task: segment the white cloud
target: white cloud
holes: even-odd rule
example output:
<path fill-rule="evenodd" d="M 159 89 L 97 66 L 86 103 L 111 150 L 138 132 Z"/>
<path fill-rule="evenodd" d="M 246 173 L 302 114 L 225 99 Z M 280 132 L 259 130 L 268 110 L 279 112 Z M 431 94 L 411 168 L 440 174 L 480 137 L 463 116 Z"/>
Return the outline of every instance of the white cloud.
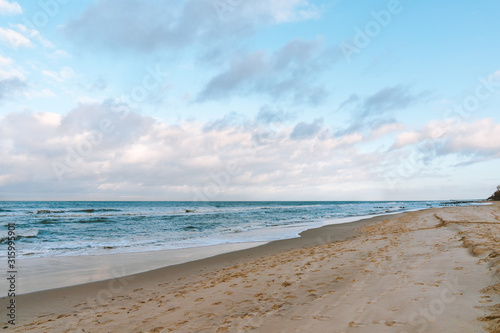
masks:
<path fill-rule="evenodd" d="M 58 58 L 71 58 L 71 55 L 67 52 L 66 51 L 61 49 L 57 49 L 53 54 L 52 56 Z"/>
<path fill-rule="evenodd" d="M 11 66 L 7 66 L 3 68 L 0 65 L 0 80 L 8 79 L 13 78 L 17 78 L 23 80 L 25 80 L 25 77 L 21 71 Z"/>
<path fill-rule="evenodd" d="M 468 123 L 450 119 L 436 121 L 434 120 L 429 122 L 419 130 L 415 131 L 400 133 L 394 146 L 396 149 L 426 141 L 434 142 L 434 146 L 438 146 L 438 153 L 445 154 L 451 154 L 455 153 L 464 154 L 487 154 L 493 156 L 500 156 L 500 124 L 496 123 L 493 119 L 487 118 Z"/>
<path fill-rule="evenodd" d="M 379 127 L 375 127 L 373 130 L 371 137 L 376 138 L 389 134 L 402 131 L 405 127 L 404 124 L 400 123 L 386 123 L 388 124 L 384 124 Z"/>
<path fill-rule="evenodd" d="M 245 54 L 238 53 L 233 56 L 233 60 L 226 68 L 211 79 L 198 96 L 198 101 L 220 99 L 239 94 L 245 95 L 256 93 L 267 95 L 273 99 L 290 99 L 295 103 L 321 104 L 330 94 L 318 78 L 324 70 L 338 60 L 338 55 L 330 52 L 323 47 L 323 41 L 319 39 L 307 40 L 295 39 L 290 41 L 273 53 L 261 50 Z"/>
<path fill-rule="evenodd" d="M 13 97 L 25 92 L 28 85 L 27 86 L 26 80 L 22 72 L 22 68 L 15 66 L 15 65 L 12 59 L 0 56 L 0 100 Z"/>
<path fill-rule="evenodd" d="M 120 184 L 125 186 L 123 195 L 133 195 L 144 186 L 149 187 L 153 193 L 159 193 L 164 188 L 184 188 L 184 193 L 170 193 L 172 199 L 177 194 L 188 200 L 193 198 L 196 190 L 203 187 L 212 180 L 211 175 L 227 169 L 230 164 L 242 170 L 226 187 L 229 192 L 257 186 L 267 186 L 278 191 L 285 189 L 290 183 L 311 185 L 338 184 L 345 177 L 361 182 L 370 172 L 367 160 L 376 158 L 357 153 L 352 145 L 363 139 L 359 134 L 338 138 L 327 136 L 309 135 L 302 138 L 289 139 L 295 125 L 283 126 L 277 130 L 271 130 L 267 125 L 252 121 L 242 128 L 237 124 L 221 130 L 205 131 L 205 124 L 191 121 L 174 125 L 158 121 L 150 117 L 129 113 L 122 116 L 112 109 L 118 106 L 93 104 L 80 106 L 64 116 L 47 113 L 27 113 L 9 114 L 0 120 L 0 163 L 5 173 L 11 175 L 5 182 L 22 190 L 22 183 L 37 173 L 41 179 L 47 179 L 48 183 L 36 185 L 49 192 L 82 186 L 98 193 L 104 188 L 112 189 Z M 53 167 L 54 163 L 67 166 L 68 151 L 85 151 L 79 162 L 62 171 L 63 184 L 59 184 Z M 114 130 L 104 133 L 99 131 L 99 122 L 106 118 L 111 120 Z M 17 163 L 21 159 L 29 159 L 30 163 Z M 77 191 L 86 191 L 83 187 Z"/>
<path fill-rule="evenodd" d="M 56 94 L 49 89 L 45 88 L 41 89 L 35 89 L 25 93 L 26 98 L 30 99 L 38 97 L 45 98 L 53 98 L 57 97 Z"/>
<path fill-rule="evenodd" d="M 59 75 L 57 72 L 46 70 L 42 70 L 42 74 L 48 78 L 54 81 L 61 82 L 63 82 L 63 80 Z"/>
<path fill-rule="evenodd" d="M 78 104 L 97 104 L 101 103 L 101 99 L 84 95 L 78 95 L 78 96 L 75 101 Z"/>
<path fill-rule="evenodd" d="M 10 2 L 7 0 L 0 0 L 0 15 L 15 15 L 22 14 L 22 9 L 20 5 L 16 2 Z"/>
<path fill-rule="evenodd" d="M 419 142 L 421 140 L 421 136 L 420 133 L 416 132 L 404 132 L 399 134 L 397 138 L 396 147 L 399 148 Z"/>
<path fill-rule="evenodd" d="M 58 72 L 47 70 L 42 70 L 42 74 L 48 78 L 53 81 L 59 82 L 63 82 L 67 80 L 75 77 L 76 75 L 72 68 L 67 66 L 64 67 L 63 66 L 59 72 Z"/>
<path fill-rule="evenodd" d="M 68 191 L 81 195 L 88 194 L 110 199 L 118 195 L 160 199 L 194 200 L 197 192 L 213 185 L 216 178 L 225 185 L 219 186 L 220 195 L 210 199 L 252 198 L 244 195 L 250 193 L 267 195 L 267 198 L 286 198 L 292 192 L 298 191 L 296 199 L 307 193 L 329 197 L 351 187 L 359 191 L 383 187 L 390 172 L 398 172 L 399 165 L 404 159 L 404 149 L 393 149 L 381 154 L 380 147 L 359 148 L 373 136 L 395 132 L 399 127 L 395 125 L 382 128 L 376 133 L 369 134 L 351 133 L 341 137 L 332 136 L 327 126 L 318 121 L 311 123 L 293 123 L 291 118 L 272 124 L 255 119 L 225 119 L 226 125 L 213 126 L 195 121 L 187 121 L 171 124 L 131 112 L 124 113 L 124 105 L 107 102 L 97 104 L 82 104 L 65 115 L 29 112 L 8 114 L 0 119 L 0 165 L 4 175 L 0 192 L 7 193 L 14 189 L 19 193 L 28 192 L 34 183 L 46 198 Z M 500 158 L 500 125 L 488 118 L 472 123 L 437 122 L 429 124 L 414 134 L 420 140 L 436 137 L 441 154 L 452 154 L 456 156 L 475 154 Z M 238 169 L 232 176 L 226 177 L 227 169 Z M 102 130 L 102 121 L 108 121 L 107 131 Z M 442 127 L 444 131 L 436 131 L 434 127 Z M 298 126 L 301 131 L 292 137 Z M 418 174 L 420 182 L 426 176 Z M 420 163 L 425 166 L 429 165 L 427 160 Z M 57 181 L 57 172 L 63 181 Z"/>
<path fill-rule="evenodd" d="M 67 66 L 63 67 L 62 67 L 60 71 L 60 76 L 64 79 L 74 78 L 76 75 L 76 74 L 72 68 Z"/>
<path fill-rule="evenodd" d="M 90 6 L 78 17 L 69 21 L 62 29 L 70 36 L 71 40 L 87 47 L 98 45 L 115 50 L 119 48 L 132 49 L 145 52 L 160 48 L 170 48 L 175 51 L 194 44 L 215 45 L 229 41 L 228 47 L 239 39 L 253 34 L 258 27 L 314 18 L 318 17 L 320 13 L 316 6 L 305 0 L 271 0 L 233 1 L 189 0 L 181 2 L 146 2 L 138 0 L 128 0 L 126 1 L 99 1 Z"/>
<path fill-rule="evenodd" d="M 0 42 L 2 42 L 10 46 L 15 49 L 21 47 L 32 47 L 33 45 L 30 40 L 30 39 L 27 38 L 22 34 L 11 29 L 0 27 Z"/>
<path fill-rule="evenodd" d="M 34 39 L 38 40 L 41 45 L 48 48 L 54 48 L 54 45 L 49 41 L 42 36 L 37 30 L 31 29 L 21 24 L 15 24 L 17 25 L 12 25 L 10 26 L 14 28 L 21 33 L 26 36 L 26 35 L 30 37 L 30 39 Z"/>
<path fill-rule="evenodd" d="M 12 60 L 13 59 L 7 58 L 0 56 L 0 68 L 3 67 L 5 67 L 12 64 Z"/>
<path fill-rule="evenodd" d="M 288 22 L 319 18 L 321 11 L 313 4 L 305 0 L 270 0 L 266 1 L 254 1 L 245 3 L 247 12 L 257 16 L 266 16 L 270 18 L 272 22 L 279 24 Z"/>

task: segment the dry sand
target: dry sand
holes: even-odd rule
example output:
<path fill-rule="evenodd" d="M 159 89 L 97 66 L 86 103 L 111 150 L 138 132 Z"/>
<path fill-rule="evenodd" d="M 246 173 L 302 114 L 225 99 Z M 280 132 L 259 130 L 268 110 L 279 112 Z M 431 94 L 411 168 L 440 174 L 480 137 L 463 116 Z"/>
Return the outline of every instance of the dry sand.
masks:
<path fill-rule="evenodd" d="M 18 324 L 6 330 L 15 332 L 316 332 L 500 332 L 500 204 L 486 206 L 454 207 L 427 210 L 308 230 L 297 239 L 274 242 L 254 248 L 112 280 L 18 296 Z M 0 306 L 4 308 L 6 300 L 2 299 Z"/>

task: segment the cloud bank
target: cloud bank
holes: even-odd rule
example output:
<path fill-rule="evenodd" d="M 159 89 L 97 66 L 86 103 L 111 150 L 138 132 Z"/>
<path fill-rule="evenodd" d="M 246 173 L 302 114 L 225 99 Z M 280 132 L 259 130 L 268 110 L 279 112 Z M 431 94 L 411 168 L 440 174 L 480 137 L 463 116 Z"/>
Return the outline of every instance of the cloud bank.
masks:
<path fill-rule="evenodd" d="M 118 50 L 123 49 L 146 52 L 161 48 L 178 50 L 197 43 L 210 45 L 215 42 L 226 39 L 235 40 L 239 37 L 253 33 L 259 24 L 280 24 L 293 21 L 315 18 L 319 15 L 319 9 L 305 0 L 281 1 L 283 0 L 227 1 L 226 6 L 216 6 L 220 2 L 205 0 L 189 0 L 182 3 L 172 2 L 129 0 L 118 1 L 106 0 L 101 0 L 90 6 L 77 18 L 65 25 L 64 30 L 68 37 L 74 40 L 83 42 L 87 45 L 103 46 L 109 49 Z"/>
<path fill-rule="evenodd" d="M 11 113 L 0 119 L 0 162 L 2 169 L 0 187 L 2 195 L 24 193 L 50 198 L 81 196 L 88 198 L 186 200 L 258 199 L 258 193 L 264 189 L 266 194 L 290 198 L 294 195 L 336 193 L 341 195 L 345 189 L 358 190 L 377 183 L 380 190 L 388 187 L 386 175 L 397 170 L 398 164 L 387 165 L 387 160 L 404 161 L 401 157 L 405 150 L 430 138 L 441 142 L 438 154 L 470 155 L 471 160 L 477 157 L 500 158 L 500 125 L 489 118 L 472 123 L 430 122 L 421 130 L 400 132 L 391 150 L 381 154 L 378 148 L 367 150 L 361 147 L 373 138 L 373 133 L 364 134 L 357 132 L 338 137 L 319 119 L 309 122 L 294 121 L 292 115 L 265 107 L 253 119 L 233 114 L 206 124 L 194 121 L 171 124 L 129 111 L 126 105 L 109 101 L 101 104 L 82 104 L 65 115 L 35 112 Z"/>
<path fill-rule="evenodd" d="M 0 15 L 15 15 L 22 14 L 22 9 L 20 5 L 16 2 L 10 2 L 7 0 L 0 0 Z"/>
<path fill-rule="evenodd" d="M 289 98 L 295 103 L 320 104 L 329 94 L 325 86 L 317 83 L 318 79 L 323 70 L 338 60 L 338 54 L 323 48 L 321 40 L 310 40 L 294 39 L 273 53 L 266 52 L 261 50 L 249 53 L 235 55 L 227 68 L 212 78 L 198 96 L 198 101 L 215 100 L 224 99 L 235 95 L 240 96 L 247 96 L 253 94 L 260 94 L 267 95 L 274 100 Z"/>

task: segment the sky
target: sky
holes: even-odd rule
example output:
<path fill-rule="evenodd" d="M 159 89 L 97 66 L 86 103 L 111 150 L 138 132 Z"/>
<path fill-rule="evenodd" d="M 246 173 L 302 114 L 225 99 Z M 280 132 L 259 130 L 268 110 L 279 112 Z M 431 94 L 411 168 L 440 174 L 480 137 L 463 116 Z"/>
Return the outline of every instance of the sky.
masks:
<path fill-rule="evenodd" d="M 0 0 L 0 200 L 421 200 L 478 199 L 488 197 L 500 183 L 500 44 L 498 39 L 500 2 L 494 0 L 432 1 L 390 0 L 345 1 L 281 0 L 195 0 L 173 1 L 145 0 Z"/>

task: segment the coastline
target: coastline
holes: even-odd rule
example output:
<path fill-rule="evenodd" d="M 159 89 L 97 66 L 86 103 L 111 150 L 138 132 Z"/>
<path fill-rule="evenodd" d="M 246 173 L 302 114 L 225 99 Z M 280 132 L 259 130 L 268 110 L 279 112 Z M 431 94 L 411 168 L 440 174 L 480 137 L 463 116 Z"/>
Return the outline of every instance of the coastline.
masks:
<path fill-rule="evenodd" d="M 393 212 L 401 212 L 440 206 L 453 201 L 329 202 L 262 201 L 264 202 L 217 202 L 203 203 L 181 202 L 61 202 L 20 202 L 4 203 L 0 212 L 4 224 L 10 223 L 16 227 L 16 242 L 18 259 L 25 260 L 40 258 L 74 257 L 156 251 L 247 242 L 268 242 L 281 239 L 298 237 L 299 233 L 305 230 L 347 219 L 353 221 Z M 0 242 L 6 238 L 6 230 L 0 233 Z M 5 259 L 8 254 L 1 252 L 0 259 Z"/>
<path fill-rule="evenodd" d="M 202 333 L 204 325 L 218 325 L 221 332 L 237 327 L 243 331 L 258 327 L 267 332 L 278 327 L 283 331 L 306 325 L 320 329 L 331 324 L 332 320 L 345 324 L 347 329 L 361 332 L 373 330 L 374 325 L 389 331 L 415 328 L 410 319 L 412 313 L 403 300 L 412 294 L 423 309 L 426 297 L 433 297 L 431 283 L 405 281 L 410 277 L 434 281 L 438 291 L 458 289 L 447 295 L 448 299 L 462 297 L 465 302 L 450 302 L 440 314 L 446 319 L 453 313 L 460 313 L 451 321 L 460 329 L 469 328 L 481 332 L 483 323 L 476 319 L 488 311 L 476 307 L 498 300 L 496 294 L 478 296 L 481 289 L 495 284 L 496 279 L 485 265 L 478 265 L 473 240 L 466 244 L 467 233 L 458 222 L 448 223 L 446 219 L 457 214 L 486 221 L 482 212 L 498 211 L 499 204 L 488 206 L 453 207 L 381 216 L 348 223 L 328 225 L 302 232 L 300 237 L 271 242 L 260 246 L 166 267 L 142 273 L 99 282 L 19 295 L 17 324 L 14 330 L 38 327 L 48 331 L 55 326 L 62 331 L 76 327 L 101 328 L 112 332 L 119 331 L 118 327 L 129 327 L 128 317 L 135 317 L 132 332 L 166 332 L 175 327 L 175 331 L 192 331 L 195 327 Z M 378 298 L 383 289 L 394 305 L 381 317 L 394 318 L 381 321 L 346 320 L 355 315 L 374 314 L 367 309 L 373 304 L 385 309 L 386 304 L 379 299 L 366 304 L 366 298 Z M 320 311 L 346 312 L 346 303 L 363 308 L 333 320 Z M 218 305 L 226 302 L 235 312 L 227 316 L 217 315 Z M 428 255 L 419 254 L 401 278 L 401 272 L 416 250 L 430 251 Z M 322 301 L 336 297 L 344 306 L 333 309 Z M 162 311 L 164 315 L 143 317 L 139 312 L 146 309 L 150 312 Z M 435 252 L 446 242 L 453 244 L 443 250 L 449 251 L 448 256 Z M 405 292 L 385 288 L 390 284 L 405 286 Z M 290 325 L 275 326 L 280 317 L 290 319 Z M 428 320 L 424 324 L 439 328 L 446 320 L 438 322 Z M 168 318 L 168 314 L 186 310 L 174 320 Z M 297 314 L 297 304 L 302 304 L 303 314 Z M 268 295 L 257 303 L 249 301 L 254 297 L 261 298 Z M 252 307 L 241 308 L 246 299 Z M 464 314 L 461 304 L 471 308 Z M 198 316 L 204 309 L 213 313 Z M 200 297 L 193 299 L 188 297 L 191 292 Z M 321 281 L 312 286 L 307 284 L 313 280 Z M 308 317 L 303 315 L 310 310 L 315 313 Z M 7 299 L 2 297 L 0 306 L 4 306 Z M 419 224 L 419 228 L 411 230 L 412 224 Z M 309 288 L 302 295 L 301 286 Z M 227 285 L 231 279 L 240 282 Z M 479 212 L 477 218 L 470 211 Z M 415 270 L 415 261 L 421 267 Z M 443 278 L 436 278 L 436 271 Z M 456 262 L 448 264 L 452 257 Z M 466 285 L 465 290 L 457 290 Z"/>
<path fill-rule="evenodd" d="M 266 242 L 252 242 L 250 243 L 235 243 L 179 249 L 162 250 L 154 251 L 96 255 L 64 256 L 49 258 L 32 258 L 19 260 L 18 271 L 22 273 L 23 282 L 16 291 L 18 295 L 60 288 L 101 281 L 124 276 L 142 273 L 168 266 L 180 264 L 191 261 L 204 259 L 216 255 L 254 247 L 264 244 Z M 0 281 L 0 297 L 6 297 L 7 281 Z M 53 274 L 56 269 L 58 274 Z"/>
<path fill-rule="evenodd" d="M 316 226 L 303 230 L 303 228 L 293 237 L 267 241 L 238 242 L 174 249 L 138 252 L 72 256 L 22 258 L 18 260 L 19 271 L 22 272 L 23 282 L 17 289 L 17 294 L 19 295 L 102 281 L 115 278 L 142 273 L 171 266 L 199 260 L 223 254 L 252 248 L 279 241 L 300 239 L 302 234 L 310 230 L 320 229 L 332 225 L 352 223 L 381 218 L 388 218 L 394 215 L 406 213 L 404 212 L 382 214 L 345 217 L 325 221 L 322 226 Z M 0 285 L 0 298 L 7 296 L 7 281 L 1 280 Z M 300 246 L 301 242 L 293 242 L 294 245 Z M 53 273 L 57 268 L 57 276 Z"/>
<path fill-rule="evenodd" d="M 325 225 L 300 232 L 299 237 L 272 241 L 250 248 L 211 255 L 206 258 L 182 262 L 176 264 L 166 265 L 135 274 L 127 274 L 119 267 L 120 263 L 129 264 L 126 260 L 129 255 L 140 255 L 144 253 L 106 255 L 96 256 L 101 257 L 116 258 L 112 267 L 104 267 L 113 277 L 85 283 L 74 284 L 57 288 L 45 288 L 31 292 L 19 294 L 17 298 L 24 309 L 18 318 L 21 324 L 25 323 L 34 318 L 57 310 L 62 311 L 66 309 L 65 294 L 71 295 L 71 299 L 77 299 L 83 302 L 87 300 L 88 295 L 97 295 L 103 290 L 107 290 L 109 285 L 117 281 L 121 281 L 128 285 L 119 292 L 129 291 L 136 286 L 131 281 L 153 282 L 161 276 L 167 276 L 173 281 L 185 275 L 200 274 L 210 270 L 217 270 L 234 264 L 242 260 L 254 260 L 260 256 L 276 254 L 280 252 L 323 244 L 327 242 L 332 242 L 345 240 L 356 235 L 356 230 L 364 226 L 383 221 L 387 216 L 383 215 L 362 219 L 351 222 Z M 68 264 L 68 260 L 78 258 L 78 261 L 85 260 L 86 256 L 79 257 L 61 257 L 47 260 L 61 259 L 61 263 Z M 46 305 L 46 299 L 54 300 L 53 304 L 62 304 L 62 306 L 47 310 Z M 157 254 L 161 259 L 161 253 L 169 253 L 173 250 L 148 252 L 144 254 Z M 3 306 L 7 299 L 4 294 L 0 298 L 0 306 Z M 397 216 L 405 213 L 398 213 L 390 216 Z"/>

